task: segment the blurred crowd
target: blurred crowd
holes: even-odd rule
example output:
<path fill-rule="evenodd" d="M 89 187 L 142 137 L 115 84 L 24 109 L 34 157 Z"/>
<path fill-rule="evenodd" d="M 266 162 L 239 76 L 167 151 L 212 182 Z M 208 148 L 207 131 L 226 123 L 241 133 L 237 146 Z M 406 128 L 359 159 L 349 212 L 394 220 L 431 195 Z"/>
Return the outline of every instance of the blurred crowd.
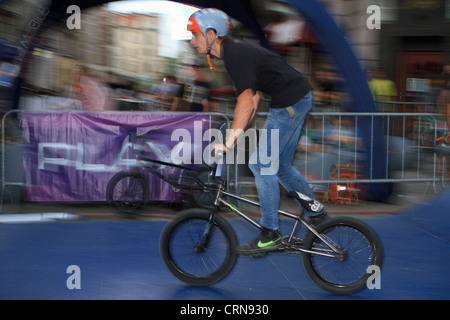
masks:
<path fill-rule="evenodd" d="M 76 110 L 99 111 L 113 110 L 130 111 L 164 111 L 187 112 L 209 112 L 220 111 L 220 107 L 210 99 L 210 79 L 203 66 L 198 60 L 194 61 L 186 66 L 185 70 L 188 74 L 184 77 L 191 80 L 185 83 L 178 81 L 174 75 L 163 76 L 160 80 L 153 84 L 150 90 L 142 90 L 135 81 L 128 79 L 122 79 L 109 83 L 100 81 L 87 67 L 80 64 L 75 65 L 72 71 L 72 80 L 69 88 L 67 88 L 66 96 L 69 100 L 59 104 L 51 106 L 50 109 L 57 110 Z"/>
<path fill-rule="evenodd" d="M 230 101 L 234 98 L 232 89 L 227 88 L 224 90 L 212 88 L 211 84 L 212 80 L 204 65 L 197 58 L 193 62 L 184 67 L 184 78 L 189 80 L 184 82 L 180 81 L 175 76 L 170 74 L 162 77 L 157 83 L 153 84 L 151 90 L 141 90 L 132 80 L 123 80 L 119 83 L 106 83 L 99 80 L 84 66 L 80 64 L 73 67 L 72 80 L 67 96 L 71 99 L 76 101 L 74 110 L 118 110 L 128 107 L 124 106 L 120 107 L 120 101 L 143 103 L 150 101 L 158 104 L 161 110 L 168 111 L 211 112 L 221 112 L 221 107 L 213 102 L 215 93 L 226 92 L 226 96 Z M 316 112 L 345 112 L 345 104 L 348 100 L 345 88 L 345 81 L 338 72 L 330 66 L 318 68 L 314 76 L 310 81 L 313 87 Z M 394 81 L 388 78 L 385 71 L 380 68 L 369 68 L 367 72 L 367 81 L 377 108 L 378 112 L 405 112 L 397 107 L 400 100 L 399 93 Z M 431 77 L 427 82 L 428 86 L 427 90 L 419 100 L 407 102 L 427 102 L 423 108 L 418 103 L 417 112 L 445 113 L 443 94 L 448 88 L 450 64 L 443 66 L 442 73 Z M 149 108 L 142 107 L 133 109 L 145 111 Z"/>

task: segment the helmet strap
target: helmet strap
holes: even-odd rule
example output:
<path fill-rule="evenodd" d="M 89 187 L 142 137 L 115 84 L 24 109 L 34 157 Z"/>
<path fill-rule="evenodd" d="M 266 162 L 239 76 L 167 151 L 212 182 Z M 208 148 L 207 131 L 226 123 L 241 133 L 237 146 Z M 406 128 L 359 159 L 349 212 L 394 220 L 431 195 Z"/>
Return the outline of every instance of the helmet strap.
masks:
<path fill-rule="evenodd" d="M 207 49 L 207 59 L 211 70 L 216 70 L 215 67 L 211 53 L 212 47 L 217 39 L 218 39 L 218 35 L 216 35 L 209 45 L 208 41 L 207 34 L 209 30 L 208 29 L 205 33 L 205 37 Z"/>
<path fill-rule="evenodd" d="M 207 54 L 207 58 L 209 65 L 210 70 L 214 70 L 214 71 L 216 70 L 213 59 L 211 55 L 212 54 Z"/>

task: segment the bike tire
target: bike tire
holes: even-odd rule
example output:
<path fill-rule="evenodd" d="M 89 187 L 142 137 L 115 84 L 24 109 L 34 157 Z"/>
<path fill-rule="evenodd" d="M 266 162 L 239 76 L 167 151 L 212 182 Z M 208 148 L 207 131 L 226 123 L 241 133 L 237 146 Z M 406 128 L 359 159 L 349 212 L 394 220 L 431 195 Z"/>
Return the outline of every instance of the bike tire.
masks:
<path fill-rule="evenodd" d="M 336 258 L 324 257 L 309 253 L 305 253 L 303 259 L 303 263 L 305 271 L 310 279 L 317 285 L 324 290 L 336 294 L 344 295 L 354 293 L 362 290 L 367 287 L 367 281 L 370 275 L 368 268 L 373 265 L 377 266 L 381 269 L 384 251 L 382 246 L 382 242 L 376 232 L 367 224 L 357 219 L 349 217 L 339 217 L 337 218 L 330 218 L 316 228 L 319 234 L 324 235 L 345 251 L 345 255 L 342 256 L 342 261 Z M 325 248 L 325 245 L 316 235 L 309 231 L 305 237 L 304 242 L 304 249 L 312 251 Z"/>
<path fill-rule="evenodd" d="M 234 231 L 228 222 L 221 216 L 215 215 L 213 221 L 212 235 L 207 246 L 203 247 L 201 243 L 203 239 L 205 228 L 208 224 L 211 213 L 209 210 L 196 208 L 183 211 L 177 214 L 177 216 L 166 225 L 161 234 L 160 241 L 160 255 L 163 262 L 169 271 L 177 278 L 188 285 L 197 286 L 208 286 L 216 283 L 220 281 L 228 275 L 234 267 L 237 257 L 237 239 Z"/>
<path fill-rule="evenodd" d="M 121 171 L 114 175 L 110 180 L 107 186 L 106 195 L 106 199 L 109 206 L 113 211 L 115 213 L 128 218 L 133 218 L 139 215 L 139 210 L 147 205 L 149 194 L 149 186 L 144 176 L 140 172 L 126 171 Z"/>

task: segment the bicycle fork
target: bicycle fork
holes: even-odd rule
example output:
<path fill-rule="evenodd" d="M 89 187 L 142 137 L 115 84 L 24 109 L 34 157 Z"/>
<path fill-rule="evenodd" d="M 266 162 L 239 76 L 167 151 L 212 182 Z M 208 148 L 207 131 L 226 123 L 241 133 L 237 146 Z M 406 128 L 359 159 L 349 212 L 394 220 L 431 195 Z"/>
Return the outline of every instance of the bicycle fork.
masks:
<path fill-rule="evenodd" d="M 209 244 L 209 240 L 210 240 L 213 233 L 214 220 L 215 214 L 218 212 L 214 209 L 211 213 L 209 217 L 209 219 L 203 231 L 202 236 L 202 242 L 196 245 L 195 251 L 199 253 L 199 252 L 203 252 L 208 246 Z"/>
<path fill-rule="evenodd" d="M 221 185 L 217 193 L 216 198 L 214 202 L 214 207 L 211 211 L 208 221 L 202 233 L 202 242 L 197 244 L 194 249 L 197 253 L 203 252 L 208 246 L 213 232 L 214 226 L 214 219 L 216 214 L 217 214 L 219 207 L 219 202 L 221 190 L 223 189 L 223 186 Z"/>

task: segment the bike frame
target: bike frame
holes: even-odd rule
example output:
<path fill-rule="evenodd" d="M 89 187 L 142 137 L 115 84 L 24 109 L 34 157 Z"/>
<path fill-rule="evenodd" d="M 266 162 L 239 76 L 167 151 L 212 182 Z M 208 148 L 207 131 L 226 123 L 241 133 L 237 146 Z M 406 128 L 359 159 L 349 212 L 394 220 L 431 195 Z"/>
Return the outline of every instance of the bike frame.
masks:
<path fill-rule="evenodd" d="M 335 258 L 336 258 L 336 255 L 325 253 L 323 252 L 307 250 L 298 246 L 293 247 L 295 238 L 294 236 L 298 230 L 300 224 L 304 225 L 307 229 L 311 232 L 327 245 L 335 254 L 339 255 L 343 252 L 338 246 L 325 236 L 317 232 L 314 227 L 303 218 L 303 214 L 297 215 L 282 210 L 278 210 L 278 213 L 296 221 L 291 231 L 287 241 L 283 240 L 286 249 L 293 249 L 300 252 Z M 226 181 L 223 179 L 218 188 L 216 198 L 214 203 L 215 209 L 211 211 L 210 223 L 212 221 L 219 208 L 220 204 L 224 205 L 231 209 L 231 210 L 259 229 L 263 229 L 262 225 L 251 218 L 235 206 L 224 199 L 223 196 L 225 196 L 239 200 L 257 207 L 261 207 L 260 203 L 226 191 L 225 190 Z"/>

